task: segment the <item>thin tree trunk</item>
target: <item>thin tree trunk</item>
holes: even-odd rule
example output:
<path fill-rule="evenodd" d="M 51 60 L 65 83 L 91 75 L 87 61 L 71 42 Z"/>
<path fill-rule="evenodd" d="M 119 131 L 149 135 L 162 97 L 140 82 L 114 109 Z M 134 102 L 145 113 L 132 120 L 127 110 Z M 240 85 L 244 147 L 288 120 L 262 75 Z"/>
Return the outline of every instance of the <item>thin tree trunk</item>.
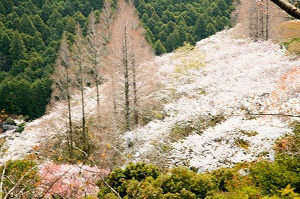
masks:
<path fill-rule="evenodd" d="M 68 68 L 64 68 L 66 69 L 67 82 L 67 86 L 66 90 L 67 94 L 67 98 L 68 114 L 69 131 L 69 137 L 68 144 L 70 159 L 73 159 L 73 127 L 72 120 L 71 103 L 71 98 L 69 84 L 70 86 L 70 80 L 69 75 Z"/>
<path fill-rule="evenodd" d="M 85 73 L 83 64 L 84 58 L 83 59 L 84 54 L 83 50 L 84 46 L 83 36 L 79 25 L 77 25 L 77 31 L 76 40 L 75 44 L 74 55 L 76 66 L 76 72 L 77 84 L 79 88 L 81 97 L 81 109 L 82 119 L 81 117 L 82 123 L 82 132 L 83 140 L 82 138 L 83 146 L 83 151 L 88 154 L 89 147 L 88 146 L 88 141 L 86 124 L 85 107 L 85 94 L 84 90 L 85 82 Z"/>
<path fill-rule="evenodd" d="M 129 84 L 129 70 L 128 55 L 127 32 L 126 26 L 125 24 L 124 31 L 124 39 L 123 54 L 123 58 L 124 76 L 124 83 L 125 101 L 125 127 L 126 125 L 125 129 L 126 131 L 130 131 L 130 106 L 129 91 L 130 91 Z"/>
<path fill-rule="evenodd" d="M 258 40 L 259 36 L 258 34 L 259 30 L 259 21 L 258 8 L 256 0 L 254 4 L 255 10 L 255 30 L 254 28 L 255 34 L 254 39 L 257 40 Z"/>
<path fill-rule="evenodd" d="M 264 39 L 264 28 L 265 30 L 264 23 L 264 7 L 263 5 L 264 1 L 262 0 L 262 4 L 260 6 L 259 16 L 260 14 L 259 18 L 260 22 L 260 39 Z"/>
<path fill-rule="evenodd" d="M 84 150 L 87 154 L 88 150 L 88 143 L 87 134 L 86 125 L 85 108 L 84 91 L 83 79 L 82 81 L 81 79 L 81 89 L 80 87 L 81 93 L 81 97 L 82 113 L 82 126 L 83 142 Z M 82 73 L 82 69 L 81 72 Z M 80 74 L 82 75 L 84 74 Z"/>
<path fill-rule="evenodd" d="M 267 0 L 266 5 L 266 13 L 267 11 L 266 16 L 266 32 L 265 39 L 268 40 L 269 38 L 269 0 Z"/>
<path fill-rule="evenodd" d="M 138 107 L 137 89 L 137 87 L 136 72 L 136 68 L 134 56 L 132 58 L 132 70 L 133 86 L 133 103 L 134 109 L 133 107 L 134 115 L 134 122 L 135 126 L 138 126 L 139 122 Z"/>

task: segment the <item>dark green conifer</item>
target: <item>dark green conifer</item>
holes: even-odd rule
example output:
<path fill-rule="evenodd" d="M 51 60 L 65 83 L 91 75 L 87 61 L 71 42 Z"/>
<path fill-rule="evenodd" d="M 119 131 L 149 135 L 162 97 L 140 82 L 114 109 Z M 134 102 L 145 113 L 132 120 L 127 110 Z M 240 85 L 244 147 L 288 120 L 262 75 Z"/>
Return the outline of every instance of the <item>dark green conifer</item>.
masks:
<path fill-rule="evenodd" d="M 27 14 L 24 14 L 21 19 L 21 23 L 20 26 L 21 32 L 26 33 L 24 34 L 28 34 L 32 36 L 33 36 L 37 30 L 36 29 L 30 18 Z"/>
<path fill-rule="evenodd" d="M 23 40 L 18 30 L 17 29 L 14 33 L 13 37 L 12 37 L 9 51 L 11 59 L 13 60 L 17 60 L 25 58 L 26 52 L 26 48 L 24 44 Z"/>
<path fill-rule="evenodd" d="M 166 48 L 164 47 L 160 40 L 157 40 L 154 44 L 154 48 L 156 55 L 161 55 L 167 52 Z"/>

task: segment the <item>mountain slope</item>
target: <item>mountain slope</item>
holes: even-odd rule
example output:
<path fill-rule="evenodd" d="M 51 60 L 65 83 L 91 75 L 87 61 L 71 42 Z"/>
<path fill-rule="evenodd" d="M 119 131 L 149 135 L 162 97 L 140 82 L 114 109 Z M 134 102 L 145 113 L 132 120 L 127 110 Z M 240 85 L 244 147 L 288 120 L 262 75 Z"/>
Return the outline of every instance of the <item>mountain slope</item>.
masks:
<path fill-rule="evenodd" d="M 200 60 L 199 68 L 176 72 L 180 66 L 180 59 L 176 58 L 176 53 L 166 55 L 157 59 L 160 64 L 166 87 L 163 98 L 172 99 L 164 107 L 166 118 L 161 121 L 154 121 L 146 126 L 124 135 L 125 140 L 132 142 L 133 147 L 127 148 L 127 153 L 133 154 L 133 160 L 157 162 L 166 166 L 183 165 L 196 168 L 200 171 L 210 170 L 225 166 L 230 166 L 235 163 L 245 161 L 250 161 L 262 156 L 273 158 L 273 153 L 272 149 L 275 139 L 291 131 L 289 123 L 296 118 L 290 117 L 269 116 L 256 114 L 286 114 L 297 115 L 300 109 L 300 102 L 297 98 L 298 88 L 281 90 L 283 86 L 292 85 L 296 86 L 295 78 L 282 80 L 299 66 L 300 60 L 285 55 L 285 51 L 270 41 L 264 42 L 254 42 L 248 39 L 239 39 L 235 37 L 235 30 L 231 29 L 219 33 L 198 43 L 196 47 L 189 55 L 198 56 Z M 184 138 L 176 138 L 176 134 L 189 135 Z"/>
<path fill-rule="evenodd" d="M 154 96 L 164 103 L 162 113 L 164 119 L 152 121 L 145 126 L 119 136 L 123 141 L 122 148 L 129 161 L 146 161 L 155 163 L 166 167 L 184 165 L 196 168 L 200 172 L 226 166 L 231 166 L 237 162 L 251 161 L 259 157 L 273 158 L 272 146 L 277 138 L 291 131 L 290 123 L 298 117 L 282 117 L 275 115 L 255 115 L 259 114 L 282 114 L 297 115 L 300 110 L 300 102 L 298 98 L 298 78 L 300 59 L 285 55 L 285 50 L 269 41 L 265 42 L 254 42 L 249 39 L 239 39 L 234 28 L 220 32 L 209 38 L 200 41 L 194 49 L 188 46 L 169 54 L 157 58 L 163 83 L 163 89 Z M 29 124 L 22 134 L 10 133 L 0 135 L 7 140 L 2 147 L 1 162 L 11 159 L 20 159 L 34 152 L 34 148 L 42 142 L 47 141 L 53 135 L 64 134 L 66 107 L 58 103 L 51 113 Z M 86 105 L 88 116 L 92 118 L 96 113 L 96 102 L 92 94 L 95 90 L 91 89 L 86 92 L 91 93 Z M 74 100 L 74 109 L 80 116 L 80 106 Z"/>

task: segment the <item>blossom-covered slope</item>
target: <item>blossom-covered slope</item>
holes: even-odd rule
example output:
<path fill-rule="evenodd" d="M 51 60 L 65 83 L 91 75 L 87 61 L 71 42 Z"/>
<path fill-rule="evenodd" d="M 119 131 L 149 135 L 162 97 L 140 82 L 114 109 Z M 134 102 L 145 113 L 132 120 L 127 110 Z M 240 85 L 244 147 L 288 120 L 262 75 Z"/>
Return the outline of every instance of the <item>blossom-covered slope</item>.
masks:
<path fill-rule="evenodd" d="M 177 52 L 159 57 L 156 60 L 160 68 L 161 77 L 163 81 L 163 89 L 155 95 L 163 105 L 162 115 L 164 119 L 152 121 L 146 125 L 121 136 L 124 141 L 122 146 L 130 161 L 145 161 L 154 162 L 163 166 L 175 166 L 184 165 L 195 168 L 200 172 L 226 166 L 230 166 L 237 162 L 248 161 L 261 157 L 273 158 L 273 144 L 277 138 L 292 131 L 289 124 L 298 117 L 290 117 L 278 116 L 277 114 L 297 115 L 300 110 L 300 102 L 298 94 L 300 60 L 286 55 L 285 50 L 269 41 L 265 42 L 254 42 L 249 39 L 240 39 L 234 35 L 235 30 L 231 29 L 219 33 L 198 43 L 194 50 L 178 50 Z M 51 113 L 28 124 L 24 132 L 20 133 L 7 133 L 0 135 L 7 140 L 2 147 L 0 161 L 3 162 L 9 159 L 20 159 L 33 152 L 40 143 L 48 139 L 53 135 L 65 132 L 67 108 L 62 104 L 58 104 Z M 86 102 L 87 117 L 93 117 L 96 112 L 96 102 L 93 89 L 89 89 L 86 93 L 91 93 Z M 80 118 L 80 105 L 75 99 L 74 104 L 74 116 Z"/>
<path fill-rule="evenodd" d="M 0 135 L 0 139 L 4 139 L 6 140 L 1 147 L 0 156 L 0 165 L 9 160 L 23 159 L 28 155 L 35 154 L 40 144 L 44 142 L 47 142 L 57 135 L 64 135 L 66 131 L 67 127 L 67 106 L 63 103 L 56 103 L 52 109 L 50 113 L 27 124 L 25 130 L 21 133 L 14 132 L 12 131 L 4 133 Z M 96 114 L 96 101 L 93 94 L 95 92 L 94 89 L 87 89 L 86 92 L 87 95 L 86 100 L 86 111 L 87 117 L 91 117 Z M 81 114 L 81 107 L 79 102 L 80 96 L 74 95 L 72 104 L 73 122 L 79 122 Z"/>
<path fill-rule="evenodd" d="M 298 117 L 286 117 L 279 114 L 298 116 L 300 109 L 300 101 L 297 97 L 299 81 L 296 77 L 299 73 L 300 60 L 286 55 L 286 51 L 270 41 L 262 42 L 254 42 L 249 39 L 237 39 L 234 34 L 234 29 L 221 32 L 198 43 L 195 49 L 182 57 L 182 51 L 156 58 L 160 65 L 165 87 L 162 92 L 158 93 L 158 97 L 167 102 L 164 106 L 164 119 L 151 122 L 147 125 L 131 132 L 127 132 L 123 137 L 126 142 L 125 147 L 127 153 L 132 155 L 132 160 L 139 161 L 153 161 L 166 166 L 174 166 L 183 165 L 195 168 L 201 172 L 227 166 L 231 166 L 236 163 L 246 161 L 251 161 L 259 157 L 273 158 L 274 141 L 279 137 L 291 131 L 289 124 Z"/>

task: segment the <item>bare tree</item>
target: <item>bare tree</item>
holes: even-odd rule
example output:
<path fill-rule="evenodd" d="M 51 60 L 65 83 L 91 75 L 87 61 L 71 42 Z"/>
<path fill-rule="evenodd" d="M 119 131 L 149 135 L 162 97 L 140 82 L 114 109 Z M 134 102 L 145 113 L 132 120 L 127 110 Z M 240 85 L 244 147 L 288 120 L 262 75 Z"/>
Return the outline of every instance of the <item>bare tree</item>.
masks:
<path fill-rule="evenodd" d="M 112 78 L 110 80 L 116 89 L 113 92 L 120 103 L 114 105 L 116 111 L 120 111 L 124 114 L 123 118 L 125 131 L 131 130 L 132 125 L 138 125 L 138 104 L 139 94 L 138 90 L 141 83 L 139 80 L 143 74 L 148 73 L 148 79 L 149 77 L 149 70 L 146 68 L 151 66 L 145 64 L 153 59 L 154 55 L 150 46 L 144 38 L 144 30 L 140 23 L 137 13 L 132 1 L 118 0 L 116 17 L 111 27 L 112 38 L 109 44 L 110 54 L 109 59 L 110 57 L 112 67 L 110 71 Z"/>
<path fill-rule="evenodd" d="M 269 38 L 269 3 L 268 5 L 269 0 L 262 0 L 256 1 L 258 0 L 252 0 L 250 3 L 249 17 L 250 37 L 254 39 L 255 40 L 268 40 Z"/>
<path fill-rule="evenodd" d="M 282 12 L 280 8 L 268 0 L 240 0 L 240 4 L 237 5 L 237 9 L 233 13 L 236 17 L 239 25 L 235 27 L 242 36 L 249 35 L 251 39 L 258 40 L 265 40 L 272 39 L 272 41 L 276 42 L 280 41 L 280 35 L 278 32 L 278 25 L 288 20 L 287 14 Z"/>
<path fill-rule="evenodd" d="M 93 11 L 89 17 L 89 24 L 87 34 L 87 63 L 90 68 L 90 72 L 89 73 L 93 80 L 96 88 L 96 96 L 97 106 L 98 118 L 100 114 L 100 96 L 99 87 L 102 83 L 104 74 L 105 66 L 104 62 L 108 52 L 107 51 L 106 46 L 110 39 L 110 35 L 109 28 L 112 20 L 112 16 L 111 5 L 109 0 L 105 0 L 100 17 L 100 21 L 98 22 L 95 17 L 95 13 Z"/>
<path fill-rule="evenodd" d="M 71 71 L 72 61 L 71 55 L 68 42 L 67 39 L 66 32 L 64 32 L 60 47 L 59 54 L 58 58 L 56 62 L 56 65 L 53 76 L 52 76 L 54 81 L 53 88 L 52 99 L 53 97 L 55 101 L 62 100 L 66 100 L 68 112 L 68 134 L 67 138 L 68 146 L 68 150 L 71 160 L 73 157 L 73 126 L 72 115 L 71 102 L 72 80 L 72 75 Z"/>
<path fill-rule="evenodd" d="M 290 15 L 298 19 L 300 19 L 300 9 L 299 9 L 294 5 L 285 0 L 270 0 Z"/>
<path fill-rule="evenodd" d="M 82 136 L 83 150 L 85 153 L 89 153 L 89 147 L 87 127 L 86 122 L 85 101 L 85 89 L 88 83 L 87 71 L 87 67 L 84 66 L 86 51 L 85 48 L 85 41 L 79 24 L 78 23 L 75 39 L 75 41 L 72 47 L 72 54 L 74 62 L 73 67 L 73 72 L 75 77 L 74 82 L 74 86 L 78 89 L 80 93 L 81 113 L 81 125 L 80 132 Z"/>

